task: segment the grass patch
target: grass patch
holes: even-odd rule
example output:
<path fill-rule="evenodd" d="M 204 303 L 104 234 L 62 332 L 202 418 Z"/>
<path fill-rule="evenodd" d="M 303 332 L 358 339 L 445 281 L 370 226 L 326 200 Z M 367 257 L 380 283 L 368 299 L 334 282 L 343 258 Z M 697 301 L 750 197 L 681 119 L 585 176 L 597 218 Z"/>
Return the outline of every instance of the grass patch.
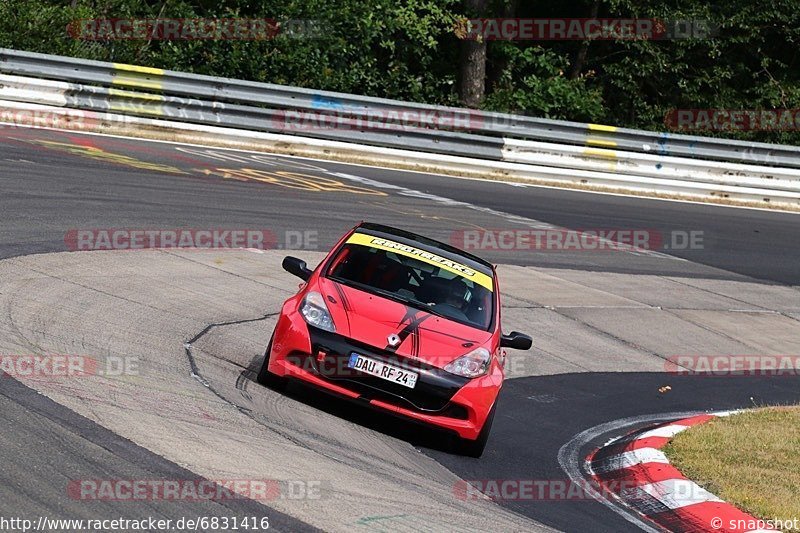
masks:
<path fill-rule="evenodd" d="M 664 450 L 672 463 L 686 476 L 724 500 L 763 520 L 800 518 L 800 406 L 762 408 L 714 420 L 678 434 Z"/>

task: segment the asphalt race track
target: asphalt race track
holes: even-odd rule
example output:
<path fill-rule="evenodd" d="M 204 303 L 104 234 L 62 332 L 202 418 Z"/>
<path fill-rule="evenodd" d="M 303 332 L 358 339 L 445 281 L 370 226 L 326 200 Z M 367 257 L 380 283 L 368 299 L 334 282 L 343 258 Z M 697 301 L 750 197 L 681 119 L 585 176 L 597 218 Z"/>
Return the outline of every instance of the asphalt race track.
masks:
<path fill-rule="evenodd" d="M 637 531 L 649 526 L 611 505 L 590 499 L 549 496 L 496 501 L 462 497 L 463 480 L 564 481 L 580 472 L 582 457 L 611 438 L 674 414 L 800 401 L 798 376 L 677 376 L 669 362 L 676 356 L 800 355 L 800 214 L 633 198 L 456 178 L 210 148 L 17 127 L 0 131 L 0 354 L 78 354 L 99 358 L 130 358 L 138 362 L 136 376 L 99 375 L 81 379 L 0 379 L 3 430 L 0 434 L 0 516 L 63 518 L 269 516 L 271 529 L 293 531 L 320 529 L 339 531 L 492 530 Z M 489 446 L 479 461 L 448 454 L 441 436 L 416 429 L 295 385 L 282 395 L 253 381 L 280 304 L 298 284 L 278 266 L 287 252 L 315 264 L 340 235 L 360 220 L 381 221 L 450 242 L 469 230 L 581 229 L 645 230 L 663 237 L 659 250 L 483 250 L 476 252 L 500 265 L 504 329 L 530 333 L 535 339 L 531 352 L 513 354 Z M 279 479 L 280 492 L 275 498 L 200 502 L 154 500 L 122 501 L 76 498 L 70 484 L 84 479 Z M 218 250 L 74 251 L 77 229 L 261 229 L 274 237 L 276 250 Z M 675 246 L 674 235 L 702 234 L 699 247 Z M 297 495 L 296 487 L 313 485 L 319 496 Z"/>

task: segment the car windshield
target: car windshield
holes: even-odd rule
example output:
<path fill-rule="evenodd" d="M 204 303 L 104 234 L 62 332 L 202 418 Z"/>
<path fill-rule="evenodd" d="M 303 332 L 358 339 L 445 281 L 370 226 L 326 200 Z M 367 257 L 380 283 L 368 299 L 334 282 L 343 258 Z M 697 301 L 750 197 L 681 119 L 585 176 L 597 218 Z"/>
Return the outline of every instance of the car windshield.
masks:
<path fill-rule="evenodd" d="M 355 233 L 332 260 L 326 274 L 335 281 L 397 300 L 409 305 L 455 321 L 485 330 L 490 330 L 493 313 L 493 303 L 492 278 L 430 252 Z M 350 241 L 372 239 L 382 244 L 374 245 Z M 405 249 L 387 249 L 385 242 Z"/>

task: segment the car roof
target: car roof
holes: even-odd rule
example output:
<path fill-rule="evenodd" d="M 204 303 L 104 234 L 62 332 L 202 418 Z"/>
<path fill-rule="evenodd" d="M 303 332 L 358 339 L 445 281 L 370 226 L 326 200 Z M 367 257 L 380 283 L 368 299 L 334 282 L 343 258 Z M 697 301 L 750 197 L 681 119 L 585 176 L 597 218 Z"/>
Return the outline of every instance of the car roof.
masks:
<path fill-rule="evenodd" d="M 493 272 L 493 267 L 491 263 L 479 257 L 442 242 L 401 229 L 376 223 L 362 222 L 354 230 L 383 238 L 388 238 L 407 245 L 420 247 L 452 260 L 459 262 L 475 270 L 491 276 Z"/>

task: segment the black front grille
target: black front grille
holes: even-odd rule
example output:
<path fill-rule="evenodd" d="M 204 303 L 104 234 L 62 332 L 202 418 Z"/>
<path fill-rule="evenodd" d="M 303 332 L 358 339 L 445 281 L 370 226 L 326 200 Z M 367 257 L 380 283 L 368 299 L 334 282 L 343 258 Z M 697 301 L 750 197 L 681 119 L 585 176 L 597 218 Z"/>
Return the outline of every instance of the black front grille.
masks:
<path fill-rule="evenodd" d="M 339 335 L 309 327 L 313 355 L 300 363 L 306 370 L 310 367 L 320 376 L 361 395 L 366 399 L 377 399 L 391 404 L 413 409 L 430 414 L 461 419 L 467 419 L 466 409 L 451 402 L 452 396 L 467 383 L 469 379 L 451 374 L 418 360 L 403 357 L 365 345 Z M 347 364 L 353 352 L 418 373 L 419 377 L 414 389 L 350 369 Z M 317 361 L 316 354 L 321 352 L 326 354 L 321 361 Z"/>

